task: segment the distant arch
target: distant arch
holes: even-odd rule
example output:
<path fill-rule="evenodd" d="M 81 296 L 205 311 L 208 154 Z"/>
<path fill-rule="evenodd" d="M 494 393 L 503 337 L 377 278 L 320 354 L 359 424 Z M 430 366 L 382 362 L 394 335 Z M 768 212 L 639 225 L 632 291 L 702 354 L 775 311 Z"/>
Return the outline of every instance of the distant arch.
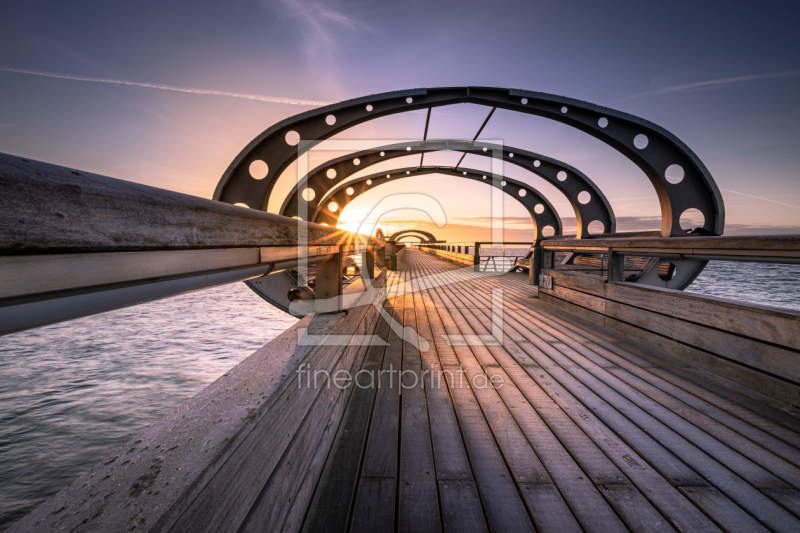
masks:
<path fill-rule="evenodd" d="M 527 210 L 534 224 L 534 238 L 531 245 L 542 240 L 544 227 L 552 227 L 555 235 L 561 235 L 563 231 L 562 221 L 551 203 L 537 190 L 522 182 L 501 176 L 495 176 L 490 180 L 491 175 L 475 169 L 431 166 L 429 167 L 412 167 L 390 170 L 366 176 L 341 184 L 333 190 L 310 217 L 311 222 L 325 223 L 332 227 L 336 227 L 340 215 L 346 205 L 363 193 L 395 180 L 430 174 L 441 174 L 481 182 L 499 189 L 521 203 Z M 327 206 L 332 202 L 337 204 L 337 211 L 331 211 Z M 396 178 L 386 179 L 386 173 Z"/>
<path fill-rule="evenodd" d="M 404 230 L 394 233 L 389 236 L 389 242 L 398 242 L 399 239 L 408 236 L 416 236 L 421 238 L 422 242 L 427 243 L 434 243 L 439 242 L 433 234 L 420 230 L 412 229 Z"/>

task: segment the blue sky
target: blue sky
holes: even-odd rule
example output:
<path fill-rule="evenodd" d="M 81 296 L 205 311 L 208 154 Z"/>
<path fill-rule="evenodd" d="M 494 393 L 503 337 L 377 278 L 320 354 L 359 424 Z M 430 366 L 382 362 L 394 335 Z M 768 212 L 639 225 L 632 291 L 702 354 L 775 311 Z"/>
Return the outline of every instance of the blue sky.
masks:
<path fill-rule="evenodd" d="M 522 88 L 566 95 L 641 116 L 672 131 L 698 153 L 724 192 L 729 232 L 800 231 L 800 16 L 798 2 L 365 2 L 234 1 L 228 2 L 63 2 L 34 0 L 0 5 L 0 151 L 207 197 L 229 163 L 252 138 L 275 122 L 323 103 L 403 88 L 468 85 Z M 497 111 L 481 137 L 559 158 L 584 171 L 602 187 L 621 220 L 633 227 L 657 226 L 658 203 L 645 175 L 616 152 L 584 134 L 542 119 Z M 428 177 L 388 186 L 381 193 L 408 190 L 435 192 L 451 222 L 467 224 L 489 214 L 486 190 L 482 184 L 466 185 L 452 178 Z M 465 105 L 434 110 L 429 138 L 472 138 L 488 110 Z M 425 113 L 382 118 L 341 134 L 340 138 L 404 139 L 421 137 Z M 527 173 L 508 168 L 508 173 L 541 189 L 566 219 L 571 212 L 558 192 Z M 444 153 L 425 160 L 431 164 L 454 164 L 460 154 Z M 364 197 L 345 211 L 353 221 L 372 199 Z M 513 201 L 505 212 L 510 217 L 525 215 Z M 414 211 L 397 211 L 396 220 L 413 221 Z M 395 159 L 397 167 L 411 163 Z"/>

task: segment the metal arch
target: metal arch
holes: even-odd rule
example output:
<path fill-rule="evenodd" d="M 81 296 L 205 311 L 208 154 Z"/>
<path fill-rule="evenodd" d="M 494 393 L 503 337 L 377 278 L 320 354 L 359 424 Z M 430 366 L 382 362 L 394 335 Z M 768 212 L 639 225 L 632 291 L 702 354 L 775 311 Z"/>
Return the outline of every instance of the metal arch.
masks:
<path fill-rule="evenodd" d="M 420 230 L 410 229 L 408 230 L 404 230 L 394 233 L 389 236 L 389 242 L 397 242 L 398 239 L 407 236 L 420 236 L 425 239 L 427 243 L 434 243 L 439 242 L 433 234 Z"/>
<path fill-rule="evenodd" d="M 342 183 L 329 194 L 323 203 L 336 202 L 339 207 L 333 213 L 326 205 L 318 206 L 311 218 L 310 222 L 325 223 L 335 228 L 342 210 L 348 203 L 367 191 L 391 182 L 384 177 L 388 173 L 398 179 L 409 178 L 422 175 L 441 174 L 485 183 L 499 189 L 521 203 L 529 213 L 534 223 L 535 233 L 534 245 L 543 238 L 542 231 L 547 226 L 553 227 L 556 235 L 562 234 L 563 230 L 561 219 L 549 201 L 535 189 L 519 181 L 508 178 L 490 179 L 488 174 L 478 170 L 465 168 L 429 166 L 430 167 L 412 167 L 390 170 L 359 178 L 349 182 Z M 536 213 L 537 206 L 541 206 L 542 212 Z M 352 188 L 353 194 L 346 192 Z"/>
<path fill-rule="evenodd" d="M 495 107 L 549 118 L 584 131 L 616 149 L 642 169 L 651 181 L 659 198 L 662 215 L 662 237 L 686 235 L 680 226 L 680 215 L 690 208 L 698 209 L 704 216 L 703 233 L 721 235 L 724 227 L 724 206 L 721 194 L 709 172 L 697 156 L 681 141 L 667 130 L 638 117 L 578 100 L 550 94 L 512 89 L 477 87 L 418 89 L 385 93 L 354 99 L 302 113 L 275 124 L 252 141 L 235 158 L 219 182 L 213 198 L 231 203 L 244 203 L 252 208 L 263 209 L 279 176 L 298 156 L 298 151 L 305 151 L 317 143 L 351 127 L 376 118 L 398 113 L 460 103 L 470 103 Z M 249 165 L 256 160 L 262 160 L 270 167 L 266 179 L 256 180 L 249 174 Z M 685 175 L 679 183 L 673 184 L 666 179 L 666 170 L 672 165 L 679 165 Z M 292 133 L 311 141 L 298 148 L 289 143 L 287 135 Z M 647 145 L 638 149 L 633 140 L 640 135 L 646 136 Z"/>
<path fill-rule="evenodd" d="M 548 181 L 565 195 L 575 211 L 577 226 L 577 239 L 589 235 L 588 227 L 591 222 L 598 221 L 603 224 L 603 233 L 615 233 L 615 218 L 611 206 L 599 188 L 583 173 L 571 166 L 551 158 L 517 148 L 473 141 L 439 140 L 393 144 L 374 148 L 336 158 L 315 168 L 294 187 L 283 203 L 280 214 L 286 216 L 297 216 L 300 203 L 307 203 L 307 213 L 313 213 L 328 195 L 331 188 L 339 184 L 360 170 L 384 161 L 399 157 L 437 151 L 452 150 L 491 158 L 501 154 L 504 162 L 510 163 L 532 172 Z M 303 200 L 300 193 L 308 187 L 315 192 L 311 201 Z M 578 198 L 581 192 L 589 192 L 590 198 L 586 204 L 579 203 Z M 336 171 L 335 177 L 327 178 L 327 172 L 332 169 Z M 563 175 L 565 179 L 561 181 L 559 174 Z M 529 190 L 540 196 L 533 188 Z M 492 175 L 486 171 L 481 175 Z"/>

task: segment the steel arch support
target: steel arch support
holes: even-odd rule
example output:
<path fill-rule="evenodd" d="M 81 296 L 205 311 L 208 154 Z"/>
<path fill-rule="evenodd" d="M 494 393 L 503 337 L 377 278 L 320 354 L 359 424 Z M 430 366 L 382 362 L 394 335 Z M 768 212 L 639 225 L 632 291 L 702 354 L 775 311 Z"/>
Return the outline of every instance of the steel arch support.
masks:
<path fill-rule="evenodd" d="M 393 233 L 390 237 L 390 242 L 396 242 L 400 238 L 411 235 L 420 237 L 426 240 L 427 243 L 434 243 L 438 242 L 435 236 L 431 233 L 420 230 L 411 229 L 409 230 L 404 230 L 397 232 Z"/>
<path fill-rule="evenodd" d="M 298 183 L 283 203 L 280 213 L 285 216 L 297 216 L 300 203 L 305 201 L 308 214 L 316 211 L 327 197 L 330 190 L 361 170 L 381 162 L 400 157 L 446 150 L 457 151 L 490 158 L 501 154 L 504 162 L 513 164 L 545 179 L 564 194 L 574 209 L 577 223 L 577 238 L 587 237 L 590 222 L 599 221 L 604 225 L 603 233 L 613 233 L 615 229 L 615 218 L 610 204 L 598 187 L 578 169 L 554 159 L 517 148 L 472 141 L 442 140 L 402 143 L 378 147 L 342 156 L 317 167 Z M 313 190 L 313 199 L 306 201 L 300 196 L 307 189 Z M 577 199 L 583 191 L 589 194 L 589 200 L 585 205 Z M 560 219 L 556 233 L 561 234 Z M 487 171 L 480 175 L 492 176 Z M 383 175 L 392 175 L 390 171 Z"/>
<path fill-rule="evenodd" d="M 497 188 L 521 203 L 529 213 L 535 225 L 535 235 L 534 244 L 542 239 L 542 230 L 548 226 L 552 227 L 556 235 L 562 234 L 563 229 L 561 219 L 549 201 L 535 189 L 519 181 L 508 178 L 489 179 L 486 173 L 474 169 L 430 166 L 432 167 L 412 167 L 393 170 L 387 172 L 399 179 L 432 174 L 442 174 L 480 182 Z M 324 223 L 335 228 L 342 210 L 348 203 L 367 191 L 393 181 L 385 179 L 386 172 L 381 172 L 341 184 L 330 193 L 322 206 L 318 206 L 314 214 L 311 218 L 311 222 Z M 326 205 L 332 201 L 341 206 L 333 213 Z"/>
<path fill-rule="evenodd" d="M 306 112 L 284 120 L 266 130 L 240 152 L 223 175 L 215 191 L 214 199 L 234 203 L 242 202 L 253 208 L 262 209 L 267 202 L 278 177 L 299 156 L 295 141 L 300 138 L 311 141 L 303 150 L 348 128 L 379 117 L 420 109 L 463 103 L 485 105 L 544 117 L 574 127 L 591 135 L 619 151 L 643 170 L 653 184 L 659 198 L 662 215 L 662 237 L 685 235 L 679 223 L 680 215 L 690 208 L 698 209 L 705 217 L 701 232 L 721 235 L 724 227 L 724 206 L 720 192 L 710 174 L 698 157 L 683 142 L 666 130 L 638 117 L 578 100 L 550 94 L 512 89 L 480 87 L 456 87 L 399 91 L 358 98 Z M 250 164 L 257 160 L 266 162 L 270 170 L 264 179 L 255 179 L 249 172 Z M 670 183 L 666 176 L 667 171 L 673 165 L 679 166 L 684 177 L 677 183 Z M 643 135 L 647 142 L 636 142 Z"/>

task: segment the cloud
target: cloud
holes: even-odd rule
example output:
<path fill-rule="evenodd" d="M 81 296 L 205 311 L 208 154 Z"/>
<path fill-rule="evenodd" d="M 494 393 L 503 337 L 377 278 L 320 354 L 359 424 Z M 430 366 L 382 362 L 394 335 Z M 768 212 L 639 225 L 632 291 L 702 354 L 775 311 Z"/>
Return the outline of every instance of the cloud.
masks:
<path fill-rule="evenodd" d="M 337 73 L 335 53 L 339 47 L 339 38 L 344 33 L 366 32 L 376 34 L 375 30 L 367 24 L 357 19 L 347 15 L 344 11 L 336 7 L 334 2 L 323 3 L 319 2 L 304 2 L 300 0 L 279 0 L 270 3 L 277 6 L 284 16 L 296 23 L 296 31 L 302 36 L 304 43 L 304 52 L 307 57 L 314 65 L 316 77 L 324 76 L 332 83 Z"/>
<path fill-rule="evenodd" d="M 112 84 L 132 86 L 194 94 L 221 96 L 258 101 L 273 103 L 303 106 L 321 106 L 328 105 L 332 102 L 315 101 L 286 98 L 273 96 L 257 95 L 224 91 L 179 87 L 167 85 L 102 78 L 71 75 L 51 73 L 31 70 L 0 67 L 0 71 L 40 76 L 61 79 Z"/>
<path fill-rule="evenodd" d="M 787 71 L 768 73 L 734 77 L 703 81 L 671 86 L 635 94 L 632 97 L 636 97 L 702 90 L 709 90 L 721 88 L 729 85 L 761 80 L 795 77 L 800 75 L 800 70 Z"/>

